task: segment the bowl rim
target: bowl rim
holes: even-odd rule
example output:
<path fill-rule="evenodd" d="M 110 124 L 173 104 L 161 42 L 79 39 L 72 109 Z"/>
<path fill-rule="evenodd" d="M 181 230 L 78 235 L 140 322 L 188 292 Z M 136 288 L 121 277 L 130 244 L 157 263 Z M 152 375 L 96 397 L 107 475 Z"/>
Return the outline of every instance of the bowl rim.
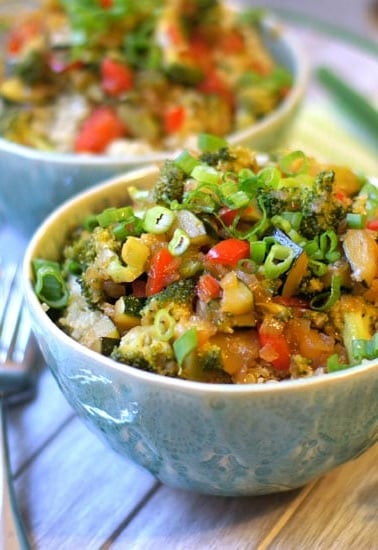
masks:
<path fill-rule="evenodd" d="M 262 136 L 269 126 L 286 117 L 293 110 L 298 106 L 302 98 L 308 82 L 310 74 L 309 62 L 298 40 L 292 34 L 287 26 L 273 13 L 269 13 L 263 20 L 264 31 L 286 47 L 293 65 L 293 85 L 287 95 L 273 111 L 247 128 L 231 133 L 225 137 L 229 143 L 234 144 Z M 162 161 L 175 155 L 186 146 L 181 146 L 174 150 L 158 150 L 136 155 L 109 155 L 101 154 L 97 155 L 87 154 L 67 153 L 52 151 L 44 151 L 10 141 L 0 136 L 0 153 L 7 153 L 42 163 L 70 165 L 86 167 L 106 167 L 116 164 L 127 165 L 136 167 L 143 165 Z M 239 9 L 234 5 L 230 4 L 231 9 Z"/>
<path fill-rule="evenodd" d="M 97 196 L 105 196 L 106 192 L 114 186 L 132 184 L 136 180 L 151 177 L 160 173 L 157 164 L 134 170 L 111 178 L 97 184 L 68 199 L 52 212 L 37 229 L 26 246 L 21 267 L 21 274 L 26 302 L 33 319 L 38 321 L 38 326 L 58 340 L 60 345 L 70 348 L 74 353 L 86 358 L 91 364 L 100 363 L 105 368 L 123 373 L 131 379 L 150 384 L 160 388 L 176 388 L 176 391 L 192 393 L 197 393 L 220 397 L 224 396 L 235 397 L 247 394 L 260 395 L 267 395 L 272 392 L 293 393 L 304 391 L 312 391 L 317 388 L 343 382 L 360 375 L 369 376 L 369 372 L 378 372 L 378 359 L 365 360 L 359 365 L 331 373 L 325 373 L 304 378 L 259 384 L 214 384 L 173 378 L 141 370 L 135 367 L 123 364 L 90 349 L 76 341 L 56 325 L 45 312 L 34 291 L 32 283 L 32 273 L 31 262 L 41 239 L 43 240 L 55 224 L 61 224 L 67 213 L 74 209 L 82 202 L 91 198 L 95 200 Z M 370 177 L 368 179 L 378 187 L 378 178 Z"/>

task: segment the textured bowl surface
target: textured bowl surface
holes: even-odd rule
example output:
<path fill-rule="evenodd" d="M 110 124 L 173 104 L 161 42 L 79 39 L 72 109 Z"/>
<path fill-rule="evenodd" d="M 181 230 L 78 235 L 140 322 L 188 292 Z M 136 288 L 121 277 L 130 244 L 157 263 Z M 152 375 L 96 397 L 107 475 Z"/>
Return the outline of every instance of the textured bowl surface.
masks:
<path fill-rule="evenodd" d="M 63 333 L 45 314 L 32 289 L 30 264 L 33 257 L 57 259 L 67 232 L 86 214 L 112 204 L 121 204 L 127 185 L 149 185 L 157 173 L 155 168 L 147 168 L 106 182 L 68 201 L 46 220 L 29 243 L 24 259 L 23 284 L 36 335 L 47 362 L 68 401 L 90 429 L 115 450 L 151 471 L 161 481 L 171 486 L 217 495 L 259 495 L 300 487 L 335 467 L 361 454 L 378 440 L 378 361 L 372 361 L 345 371 L 301 380 L 259 385 L 214 385 L 167 378 L 122 365 L 85 348 Z"/>
<path fill-rule="evenodd" d="M 147 155 L 114 157 L 107 157 L 103 155 L 89 156 L 38 151 L 8 141 L 0 138 L 0 164 L 1 168 L 0 189 L 0 218 L 2 217 L 22 234 L 29 235 L 38 225 L 55 207 L 66 199 L 98 182 L 127 171 L 161 161 L 175 154 L 162 151 Z M 228 136 L 229 143 L 244 144 L 259 150 L 267 150 L 280 144 L 291 123 L 305 91 L 308 77 L 307 64 L 302 55 L 300 46 L 288 36 L 281 24 L 271 21 L 266 24 L 264 34 L 264 43 L 275 59 L 289 70 L 293 76 L 294 84 L 287 96 L 275 111 L 248 128 Z"/>

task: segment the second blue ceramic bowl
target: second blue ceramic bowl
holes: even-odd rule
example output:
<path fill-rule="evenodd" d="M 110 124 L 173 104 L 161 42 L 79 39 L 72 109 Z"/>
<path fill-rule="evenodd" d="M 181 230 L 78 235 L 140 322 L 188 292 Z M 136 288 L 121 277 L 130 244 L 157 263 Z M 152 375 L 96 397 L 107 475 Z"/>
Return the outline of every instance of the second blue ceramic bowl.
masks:
<path fill-rule="evenodd" d="M 174 153 L 166 151 L 158 151 L 154 153 L 116 157 L 102 155 L 92 156 L 46 152 L 25 147 L 0 138 L 0 217 L 23 235 L 29 235 L 56 206 L 68 198 L 100 181 L 136 168 L 163 161 Z M 281 23 L 267 20 L 263 32 L 264 44 L 277 62 L 287 68 L 293 76 L 293 86 L 283 101 L 272 113 L 246 129 L 227 136 L 229 143 L 246 145 L 258 150 L 266 151 L 282 143 L 283 137 L 288 130 L 306 90 L 307 78 L 307 63 L 302 54 L 300 46 L 292 39 Z"/>

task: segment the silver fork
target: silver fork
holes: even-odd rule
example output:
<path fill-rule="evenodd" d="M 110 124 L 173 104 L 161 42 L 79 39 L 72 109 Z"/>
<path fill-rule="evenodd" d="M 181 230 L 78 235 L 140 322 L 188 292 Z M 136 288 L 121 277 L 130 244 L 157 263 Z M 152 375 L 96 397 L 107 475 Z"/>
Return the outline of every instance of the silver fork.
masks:
<path fill-rule="evenodd" d="M 19 284 L 17 266 L 10 266 L 0 272 L 0 429 L 1 433 L 0 444 L 0 481 L 1 485 L 0 546 L 3 550 L 31 549 L 17 505 L 13 484 L 9 453 L 6 422 L 6 416 L 7 406 L 24 402 L 33 397 L 35 393 L 35 359 L 37 347 L 31 332 L 28 315 L 23 306 L 23 296 Z"/>

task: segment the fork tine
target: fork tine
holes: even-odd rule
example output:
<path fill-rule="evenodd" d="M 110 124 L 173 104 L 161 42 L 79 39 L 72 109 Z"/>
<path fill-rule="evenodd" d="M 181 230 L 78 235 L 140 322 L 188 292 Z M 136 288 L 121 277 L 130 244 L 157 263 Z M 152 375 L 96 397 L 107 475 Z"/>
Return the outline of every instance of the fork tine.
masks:
<path fill-rule="evenodd" d="M 18 331 L 17 329 L 20 319 L 22 307 L 22 294 L 19 289 L 17 283 L 17 268 L 13 265 L 4 275 L 2 282 L 3 294 L 1 302 L 0 331 L 0 362 L 4 363 L 12 357 L 16 344 Z"/>
<path fill-rule="evenodd" d="M 12 398 L 22 401 L 24 397 L 19 391 L 24 390 L 30 391 L 33 387 L 35 360 L 37 348 L 32 332 L 28 312 L 23 306 L 23 294 L 19 286 L 18 271 L 17 266 L 12 266 L 3 272 L 0 282 L 1 295 L 0 302 L 0 395 L 13 394 Z"/>
<path fill-rule="evenodd" d="M 24 323 L 25 317 L 25 310 L 23 306 L 23 294 L 18 283 L 18 270 L 15 265 L 0 274 L 0 358 L 1 362 L 0 373 L 0 488 L 1 492 L 0 513 L 0 548 L 18 548 L 24 550 L 30 550 L 30 546 L 17 504 L 14 489 L 9 454 L 6 419 L 6 409 L 8 405 L 25 401 L 33 395 L 35 391 L 34 377 L 31 377 L 31 368 L 35 362 L 30 360 L 29 353 L 25 356 L 25 347 L 28 343 L 31 332 L 29 327 Z"/>
<path fill-rule="evenodd" d="M 18 327 L 17 338 L 15 342 L 13 353 L 13 361 L 19 363 L 23 363 L 25 356 L 27 350 L 32 346 L 31 341 L 33 337 L 31 330 L 31 325 L 29 316 L 23 305 L 18 319 L 19 324 Z"/>

